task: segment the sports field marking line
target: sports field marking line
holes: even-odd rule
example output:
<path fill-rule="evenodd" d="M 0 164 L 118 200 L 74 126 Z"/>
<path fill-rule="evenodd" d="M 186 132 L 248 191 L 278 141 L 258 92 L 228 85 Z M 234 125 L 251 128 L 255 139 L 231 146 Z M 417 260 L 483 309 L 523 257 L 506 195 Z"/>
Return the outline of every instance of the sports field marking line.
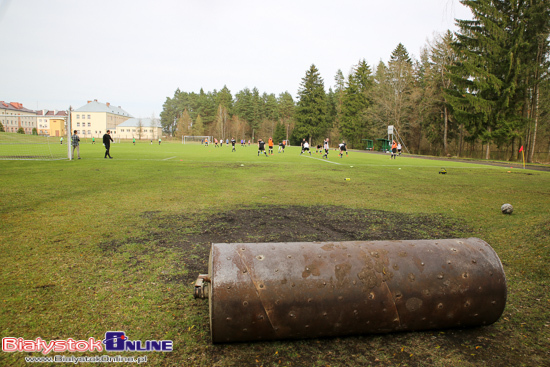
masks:
<path fill-rule="evenodd" d="M 307 158 L 314 159 L 325 162 L 339 165 L 342 165 L 342 163 L 334 162 L 328 160 L 316 158 L 316 157 L 302 155 L 302 156 Z"/>
<path fill-rule="evenodd" d="M 168 160 L 175 158 L 176 158 L 176 156 L 172 156 L 174 157 L 171 157 L 163 159 L 163 161 Z"/>

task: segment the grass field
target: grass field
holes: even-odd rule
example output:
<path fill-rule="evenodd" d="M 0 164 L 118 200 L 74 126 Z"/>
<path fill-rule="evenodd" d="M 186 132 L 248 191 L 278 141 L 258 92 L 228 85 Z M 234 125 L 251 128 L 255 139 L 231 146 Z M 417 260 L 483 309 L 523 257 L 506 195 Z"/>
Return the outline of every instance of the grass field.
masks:
<path fill-rule="evenodd" d="M 300 156 L 298 148 L 289 146 L 285 153 L 258 157 L 256 147 L 219 148 L 171 143 L 112 144 L 112 160 L 103 158 L 104 149 L 100 143 L 80 145 L 81 161 L 0 161 L 0 260 L 1 336 L 45 340 L 102 338 L 107 330 L 123 330 L 133 340 L 174 340 L 174 352 L 127 353 L 123 356 L 147 356 L 147 366 L 504 366 L 546 366 L 550 360 L 550 172 L 407 157 L 390 160 L 388 155 L 354 152 L 341 159 L 331 150 L 328 163 L 318 155 Z M 209 337 L 208 302 L 192 298 L 194 278 L 206 269 L 209 242 L 312 241 L 318 240 L 379 239 L 396 239 L 470 236 L 482 238 L 494 248 L 503 262 L 508 284 L 508 302 L 502 318 L 493 325 L 477 328 L 276 342 L 212 345 Z M 0 366 L 26 366 L 25 358 L 41 353 L 0 352 Z M 499 208 L 504 203 L 514 204 L 514 214 L 502 215 Z M 275 226 L 285 212 L 292 213 L 293 223 Z M 324 224 L 340 230 L 329 233 Z M 100 355 L 74 352 L 64 355 Z M 448 174 L 437 174 L 443 166 Z"/>

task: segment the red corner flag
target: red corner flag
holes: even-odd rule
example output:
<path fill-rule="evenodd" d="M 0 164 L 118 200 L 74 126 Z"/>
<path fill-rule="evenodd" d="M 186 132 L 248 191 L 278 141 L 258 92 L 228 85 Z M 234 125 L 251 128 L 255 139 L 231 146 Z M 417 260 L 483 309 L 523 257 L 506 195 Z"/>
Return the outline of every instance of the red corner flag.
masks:
<path fill-rule="evenodd" d="M 523 144 L 519 150 L 519 152 L 522 152 L 524 148 L 523 149 Z"/>

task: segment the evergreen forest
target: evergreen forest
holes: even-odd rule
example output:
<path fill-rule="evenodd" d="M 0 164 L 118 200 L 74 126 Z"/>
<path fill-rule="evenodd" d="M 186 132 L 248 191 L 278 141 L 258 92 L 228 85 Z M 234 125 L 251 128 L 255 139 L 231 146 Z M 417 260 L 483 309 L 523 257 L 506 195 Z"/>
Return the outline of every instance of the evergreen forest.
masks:
<path fill-rule="evenodd" d="M 372 140 L 373 149 L 382 149 L 382 139 L 388 139 L 388 126 L 393 125 L 407 153 L 505 160 L 521 160 L 523 153 L 527 162 L 550 162 L 550 43 L 550 2 L 546 0 L 460 0 L 472 11 L 472 20 L 456 20 L 458 31 L 436 35 L 426 43 L 418 59 L 412 57 L 402 43 L 396 45 L 387 62 L 370 65 L 363 59 L 351 67 L 348 75 L 338 70 L 328 90 L 319 69 L 313 63 L 300 81 L 296 98 L 286 91 L 277 95 L 246 88 L 234 94 L 225 85 L 221 90 L 193 92 L 176 90 L 172 98 L 166 98 L 161 115 L 161 123 L 166 134 L 178 138 L 187 135 L 208 135 L 220 139 L 254 140 L 271 137 L 276 143 L 288 139 L 293 146 L 305 138 L 313 145 L 320 144 L 327 136 L 334 147 L 342 139 L 353 149 L 365 149 Z"/>

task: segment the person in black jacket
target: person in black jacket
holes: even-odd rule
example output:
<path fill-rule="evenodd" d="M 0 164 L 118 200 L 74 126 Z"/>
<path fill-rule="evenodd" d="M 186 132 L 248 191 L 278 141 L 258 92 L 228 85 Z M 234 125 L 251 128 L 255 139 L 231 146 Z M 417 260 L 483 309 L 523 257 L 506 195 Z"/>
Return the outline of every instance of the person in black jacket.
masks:
<path fill-rule="evenodd" d="M 267 153 L 265 151 L 265 142 L 261 139 L 259 139 L 258 142 L 258 156 L 263 153 L 267 158 Z"/>
<path fill-rule="evenodd" d="M 108 131 L 103 135 L 103 143 L 106 149 L 105 155 L 104 158 L 110 157 L 108 158 L 112 159 L 114 157 L 111 157 L 109 152 L 110 148 L 110 142 L 114 140 L 112 138 L 110 135 L 110 130 L 106 130 Z"/>

